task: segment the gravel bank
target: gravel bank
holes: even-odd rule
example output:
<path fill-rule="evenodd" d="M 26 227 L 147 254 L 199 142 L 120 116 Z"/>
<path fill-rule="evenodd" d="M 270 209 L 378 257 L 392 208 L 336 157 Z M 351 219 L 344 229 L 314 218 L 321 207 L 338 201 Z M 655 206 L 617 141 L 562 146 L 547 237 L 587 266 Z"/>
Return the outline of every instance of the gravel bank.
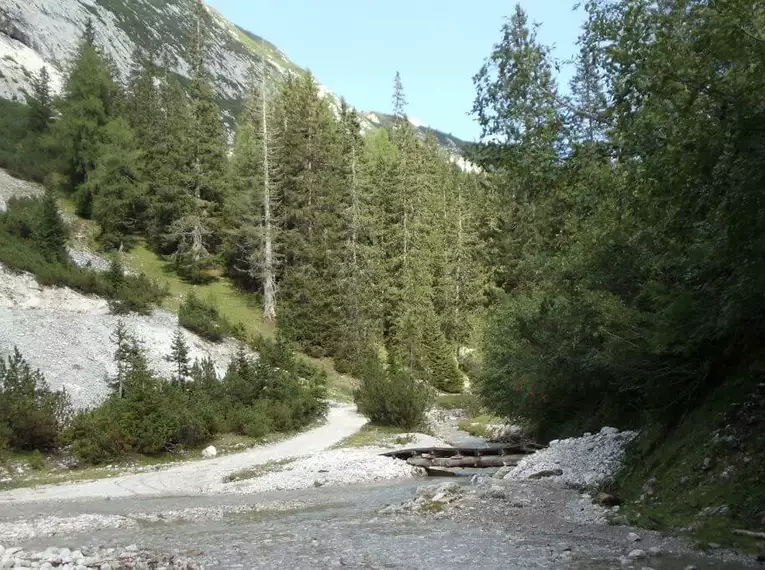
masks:
<path fill-rule="evenodd" d="M 11 569 L 16 568 L 48 570 L 54 568 L 65 570 L 81 570 L 91 568 L 102 570 L 121 570 L 125 569 L 142 570 L 157 569 L 200 570 L 200 565 L 191 558 L 177 555 L 162 555 L 147 551 L 140 551 L 136 545 L 130 545 L 123 548 L 91 548 L 85 547 L 74 550 L 67 548 L 50 547 L 41 552 L 28 552 L 18 548 L 4 548 L 0 545 L 0 569 Z"/>
<path fill-rule="evenodd" d="M 581 437 L 552 441 L 546 449 L 537 452 L 521 460 L 516 467 L 505 476 L 508 480 L 521 480 L 547 472 L 551 478 L 571 486 L 580 487 L 601 484 L 612 478 L 621 465 L 625 452 L 625 446 L 637 436 L 636 432 L 626 431 L 620 432 L 616 428 L 604 427 L 598 434 L 586 434 Z"/>
<path fill-rule="evenodd" d="M 217 490 L 224 492 L 239 493 L 256 493 L 272 491 L 303 489 L 328 485 L 344 485 L 410 478 L 422 475 L 423 471 L 402 461 L 378 455 L 379 449 L 346 449 L 326 451 L 299 459 L 285 466 L 283 470 L 275 471 L 253 479 L 221 485 Z"/>
<path fill-rule="evenodd" d="M 116 372 L 113 360 L 113 348 L 110 338 L 120 317 L 111 314 L 106 300 L 95 297 L 89 297 L 66 288 L 40 287 L 30 274 L 13 273 L 0 264 L 0 355 L 7 354 L 17 347 L 31 364 L 43 372 L 50 386 L 56 389 L 65 388 L 76 407 L 86 407 L 99 403 L 109 392 L 103 378 Z M 171 375 L 171 364 L 164 359 L 170 351 L 173 336 L 178 327 L 177 315 L 157 309 L 152 315 L 142 316 L 133 314 L 121 317 L 131 332 L 144 343 L 151 368 L 165 377 Z M 186 341 L 190 347 L 190 359 L 212 357 L 219 373 L 223 374 L 229 362 L 238 349 L 236 343 L 229 341 L 218 344 L 211 343 L 183 329 Z"/>

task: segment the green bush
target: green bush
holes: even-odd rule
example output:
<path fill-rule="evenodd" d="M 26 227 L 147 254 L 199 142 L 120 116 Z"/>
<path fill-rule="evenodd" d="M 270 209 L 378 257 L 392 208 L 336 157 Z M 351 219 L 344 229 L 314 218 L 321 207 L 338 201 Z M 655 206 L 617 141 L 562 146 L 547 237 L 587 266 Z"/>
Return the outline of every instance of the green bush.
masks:
<path fill-rule="evenodd" d="M 206 442 L 214 435 L 209 415 L 200 413 L 186 392 L 162 380 L 154 378 L 139 385 L 131 385 L 124 398 L 115 393 L 97 408 L 80 413 L 75 419 L 66 439 L 71 442 L 78 457 L 87 462 L 97 464 L 113 460 L 130 453 L 154 455 L 173 449 L 177 446 L 195 446 Z"/>
<path fill-rule="evenodd" d="M 211 302 L 202 300 L 192 293 L 185 298 L 180 307 L 178 314 L 179 324 L 185 328 L 213 342 L 219 342 L 232 334 L 234 328 L 219 312 L 216 306 Z"/>
<path fill-rule="evenodd" d="M 0 359 L 0 447 L 6 446 L 15 450 L 47 450 L 55 447 L 59 433 L 69 420 L 71 413 L 69 398 L 64 391 L 53 391 L 49 389 L 42 374 L 37 370 L 33 370 L 17 350 L 6 359 Z"/>
<path fill-rule="evenodd" d="M 360 413 L 369 418 L 371 422 L 378 425 L 399 427 L 407 430 L 417 428 L 425 423 L 425 415 L 432 406 L 434 399 L 433 389 L 417 379 L 410 373 L 393 364 L 386 369 L 378 359 L 369 359 L 365 365 L 359 388 L 353 394 Z"/>
<path fill-rule="evenodd" d="M 267 407 L 264 402 L 250 406 L 241 405 L 233 407 L 228 411 L 227 416 L 228 431 L 242 435 L 257 438 L 263 437 L 273 430 L 273 426 L 268 411 Z"/>

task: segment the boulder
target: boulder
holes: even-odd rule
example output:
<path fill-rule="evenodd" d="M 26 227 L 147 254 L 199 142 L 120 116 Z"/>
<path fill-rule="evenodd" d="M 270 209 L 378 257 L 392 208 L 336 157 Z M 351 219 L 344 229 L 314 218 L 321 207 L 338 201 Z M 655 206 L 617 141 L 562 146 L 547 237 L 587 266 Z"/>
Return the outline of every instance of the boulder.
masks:
<path fill-rule="evenodd" d="M 202 457 L 206 459 L 209 459 L 217 457 L 217 450 L 214 445 L 213 447 L 212 445 L 204 449 L 202 453 Z"/>
<path fill-rule="evenodd" d="M 528 479 L 539 479 L 551 477 L 560 476 L 563 474 L 563 470 L 559 468 L 555 468 L 557 469 L 543 470 L 528 476 Z"/>

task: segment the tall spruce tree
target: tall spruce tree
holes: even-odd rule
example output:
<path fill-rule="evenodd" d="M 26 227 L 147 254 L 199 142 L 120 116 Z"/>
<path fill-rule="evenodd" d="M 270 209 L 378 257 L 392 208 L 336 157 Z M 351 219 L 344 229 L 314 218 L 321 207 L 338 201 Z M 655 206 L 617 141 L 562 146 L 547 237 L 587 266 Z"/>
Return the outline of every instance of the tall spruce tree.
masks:
<path fill-rule="evenodd" d="M 32 82 L 32 92 L 27 94 L 27 130 L 38 135 L 45 133 L 48 131 L 52 123 L 55 111 L 51 89 L 50 76 L 47 69 L 44 65 L 40 71 L 34 78 Z"/>
<path fill-rule="evenodd" d="M 286 336 L 296 341 L 312 353 L 324 354 L 336 336 L 338 314 L 335 305 L 337 298 L 337 273 L 343 244 L 339 229 L 342 223 L 338 210 L 338 194 L 341 190 L 339 129 L 327 101 L 320 96 L 317 84 L 311 75 L 286 79 L 279 96 L 278 146 L 276 150 L 277 176 L 282 215 L 281 248 L 284 258 L 280 273 L 281 308 L 277 314 L 279 326 Z"/>
<path fill-rule="evenodd" d="M 71 192 L 78 191 L 78 212 L 87 217 L 91 215 L 92 197 L 88 191 L 80 188 L 94 168 L 98 159 L 105 125 L 114 117 L 118 89 L 109 65 L 95 45 L 92 21 L 88 21 L 88 26 L 79 46 L 64 85 L 64 92 L 57 105 L 61 118 L 54 123 L 54 138 L 60 159 L 60 168 L 68 182 L 67 188 Z"/>
<path fill-rule="evenodd" d="M 100 240 L 106 248 L 117 248 L 130 244 L 129 239 L 145 229 L 148 206 L 147 188 L 142 178 L 143 174 L 141 167 L 143 156 L 132 128 L 123 118 L 111 120 L 105 127 L 98 160 L 95 168 L 82 188 L 92 197 L 92 216 L 101 226 Z"/>
<path fill-rule="evenodd" d="M 172 364 L 173 368 L 173 375 L 172 379 L 173 383 L 180 386 L 184 386 L 191 373 L 191 369 L 189 357 L 189 347 L 185 340 L 183 333 L 180 328 L 176 330 L 173 339 L 170 354 L 166 356 L 166 360 Z"/>
<path fill-rule="evenodd" d="M 220 108 L 216 102 L 213 81 L 206 67 L 209 57 L 209 16 L 202 0 L 193 0 L 193 30 L 189 46 L 191 73 L 189 89 L 193 118 L 190 128 L 191 151 L 194 169 L 192 187 L 194 197 L 208 203 L 217 209 L 221 206 L 225 197 L 225 176 L 227 163 L 226 150 L 227 143 Z"/>

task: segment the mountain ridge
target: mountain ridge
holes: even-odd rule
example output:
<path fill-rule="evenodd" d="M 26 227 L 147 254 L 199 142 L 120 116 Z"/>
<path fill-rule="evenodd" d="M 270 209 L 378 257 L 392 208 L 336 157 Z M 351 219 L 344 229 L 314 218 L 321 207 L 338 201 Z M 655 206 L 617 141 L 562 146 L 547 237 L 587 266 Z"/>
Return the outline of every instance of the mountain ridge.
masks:
<path fill-rule="evenodd" d="M 23 101 L 33 76 L 43 65 L 49 68 L 54 90 L 60 91 L 67 62 L 74 50 L 87 20 L 92 18 L 96 26 L 96 38 L 113 62 L 121 77 L 126 77 L 132 64 L 132 57 L 137 47 L 171 57 L 174 72 L 187 78 L 189 68 L 184 47 L 192 27 L 191 0 L 29 0 L 23 3 L 17 0 L 0 0 L 0 97 Z M 276 46 L 262 37 L 229 20 L 214 8 L 206 5 L 211 33 L 211 46 L 208 68 L 215 80 L 219 100 L 227 121 L 230 125 L 241 108 L 250 68 L 258 75 L 265 74 L 275 80 L 294 74 L 307 73 Z M 421 136 L 434 135 L 456 163 L 465 162 L 461 155 L 469 143 L 435 128 L 414 124 Z M 360 111 L 362 131 L 372 130 L 389 124 L 392 118 L 388 114 L 374 111 Z M 339 108 L 340 96 L 319 83 L 321 92 Z"/>

